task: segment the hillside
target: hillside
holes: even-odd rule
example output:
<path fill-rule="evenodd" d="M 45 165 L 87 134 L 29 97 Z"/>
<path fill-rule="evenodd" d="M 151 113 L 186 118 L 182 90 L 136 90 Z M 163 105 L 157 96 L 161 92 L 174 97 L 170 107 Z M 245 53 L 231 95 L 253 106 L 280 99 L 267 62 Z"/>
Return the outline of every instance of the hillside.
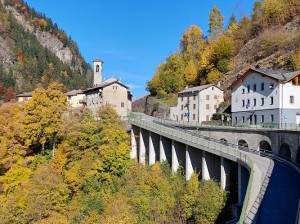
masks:
<path fill-rule="evenodd" d="M 90 65 L 86 63 L 79 51 L 77 44 L 62 30 L 48 18 L 32 9 L 23 1 L 19 0 L 1 0 L 0 5 L 0 100 L 5 98 L 6 91 L 10 86 L 17 93 L 34 90 L 37 85 L 47 86 L 52 81 L 57 80 L 64 84 L 69 89 L 85 88 L 91 84 L 92 72 Z"/>
<path fill-rule="evenodd" d="M 239 76 L 252 67 L 257 67 L 267 69 L 280 69 L 289 71 L 300 70 L 300 0 L 263 0 L 254 2 L 252 14 L 249 17 L 245 16 L 238 21 L 233 13 L 230 19 L 229 24 L 224 30 L 224 18 L 220 10 L 215 6 L 209 15 L 209 35 L 205 37 L 200 27 L 193 25 L 185 30 L 179 44 L 179 51 L 170 55 L 166 60 L 159 65 L 151 81 L 148 82 L 147 87 L 151 95 L 159 99 L 163 99 L 184 89 L 185 85 L 189 87 L 220 82 L 222 87 L 226 92 L 225 96 L 227 100 L 231 96 L 227 91 L 227 87 Z"/>

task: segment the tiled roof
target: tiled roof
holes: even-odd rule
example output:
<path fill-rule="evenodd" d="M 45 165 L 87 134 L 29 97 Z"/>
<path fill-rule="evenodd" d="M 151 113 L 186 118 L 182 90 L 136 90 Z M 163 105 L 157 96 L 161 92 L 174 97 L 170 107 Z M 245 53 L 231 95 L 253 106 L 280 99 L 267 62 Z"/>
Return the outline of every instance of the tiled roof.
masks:
<path fill-rule="evenodd" d="M 220 89 L 219 87 L 213 84 L 206 84 L 208 85 L 204 85 L 192 87 L 179 92 L 180 93 L 192 92 L 199 91 L 199 92 L 212 86 L 214 86 Z"/>
<path fill-rule="evenodd" d="M 262 69 L 252 68 L 252 70 L 263 74 L 275 79 L 283 81 L 289 80 L 298 74 L 300 74 L 300 71 L 296 71 L 292 72 L 281 70 L 272 70 Z"/>
<path fill-rule="evenodd" d="M 17 95 L 17 97 L 32 97 L 32 96 L 34 92 L 35 91 L 30 91 L 32 92 L 25 92 Z"/>
<path fill-rule="evenodd" d="M 83 94 L 83 91 L 81 90 L 71 90 L 73 91 L 68 91 L 70 92 L 65 93 L 65 95 L 70 96 L 74 96 L 78 94 Z"/>

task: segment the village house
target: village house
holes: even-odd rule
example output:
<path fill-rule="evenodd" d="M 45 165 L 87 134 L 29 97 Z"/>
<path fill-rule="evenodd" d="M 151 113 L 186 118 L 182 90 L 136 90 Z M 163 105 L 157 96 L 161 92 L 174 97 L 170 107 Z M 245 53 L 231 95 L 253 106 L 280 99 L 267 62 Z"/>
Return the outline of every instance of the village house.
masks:
<path fill-rule="evenodd" d="M 170 119 L 180 121 L 192 121 L 200 123 L 204 121 L 210 121 L 213 115 L 221 102 L 223 102 L 223 91 L 217 85 L 211 84 L 206 85 L 198 86 L 195 87 L 187 88 L 182 91 L 178 93 L 178 101 L 177 106 L 171 107 L 170 112 Z"/>
<path fill-rule="evenodd" d="M 132 99 L 132 94 L 128 87 L 119 80 L 115 78 L 111 78 L 104 81 L 102 81 L 102 67 L 103 61 L 98 59 L 94 61 L 94 80 L 93 87 L 85 90 L 73 90 L 66 93 L 67 99 L 71 107 L 71 110 L 85 106 L 95 112 L 103 105 L 108 105 L 113 107 L 117 112 L 121 116 L 126 116 L 129 111 L 131 111 Z M 33 91 L 31 92 L 25 93 L 17 95 L 18 102 L 26 102 L 32 97 Z"/>
<path fill-rule="evenodd" d="M 254 68 L 251 68 L 230 85 L 229 90 L 231 90 L 231 99 L 232 121 L 234 126 L 249 125 L 272 125 L 275 127 L 282 127 L 288 125 L 300 125 L 300 83 L 299 81 L 300 71 L 290 72 L 279 70 L 270 70 Z"/>

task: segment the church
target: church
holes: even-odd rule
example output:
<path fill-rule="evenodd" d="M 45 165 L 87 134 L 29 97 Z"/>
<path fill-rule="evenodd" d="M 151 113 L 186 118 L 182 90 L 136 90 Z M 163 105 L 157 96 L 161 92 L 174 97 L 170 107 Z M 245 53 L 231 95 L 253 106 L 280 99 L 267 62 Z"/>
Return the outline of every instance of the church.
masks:
<path fill-rule="evenodd" d="M 93 87 L 82 91 L 85 96 L 81 102 L 88 108 L 95 112 L 102 106 L 107 105 L 112 106 L 117 112 L 121 116 L 127 116 L 127 112 L 131 111 L 132 98 L 132 94 L 127 86 L 122 83 L 121 80 L 114 78 L 110 78 L 104 81 L 102 79 L 102 69 L 103 61 L 99 59 L 93 60 L 94 66 L 94 83 Z"/>

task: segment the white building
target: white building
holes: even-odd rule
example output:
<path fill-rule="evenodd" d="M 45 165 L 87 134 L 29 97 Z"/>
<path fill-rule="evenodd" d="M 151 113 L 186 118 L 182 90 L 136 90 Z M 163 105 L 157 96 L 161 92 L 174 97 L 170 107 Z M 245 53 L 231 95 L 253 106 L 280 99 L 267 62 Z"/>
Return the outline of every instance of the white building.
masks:
<path fill-rule="evenodd" d="M 221 102 L 223 102 L 223 91 L 218 86 L 211 84 L 206 85 L 198 86 L 195 87 L 188 88 L 178 93 L 178 102 L 177 107 L 172 107 L 170 115 L 172 120 L 185 121 L 197 121 L 195 122 L 209 121 L 212 119 L 212 115 L 217 112 L 216 110 Z"/>
<path fill-rule="evenodd" d="M 235 81 L 229 88 L 231 91 L 231 101 L 232 119 L 233 125 L 259 125 L 274 124 L 274 126 L 285 124 L 299 124 L 300 122 L 299 118 L 300 108 L 300 85 L 299 81 L 300 71 L 292 72 L 288 72 L 280 70 L 268 70 L 252 68 L 250 69 Z"/>

